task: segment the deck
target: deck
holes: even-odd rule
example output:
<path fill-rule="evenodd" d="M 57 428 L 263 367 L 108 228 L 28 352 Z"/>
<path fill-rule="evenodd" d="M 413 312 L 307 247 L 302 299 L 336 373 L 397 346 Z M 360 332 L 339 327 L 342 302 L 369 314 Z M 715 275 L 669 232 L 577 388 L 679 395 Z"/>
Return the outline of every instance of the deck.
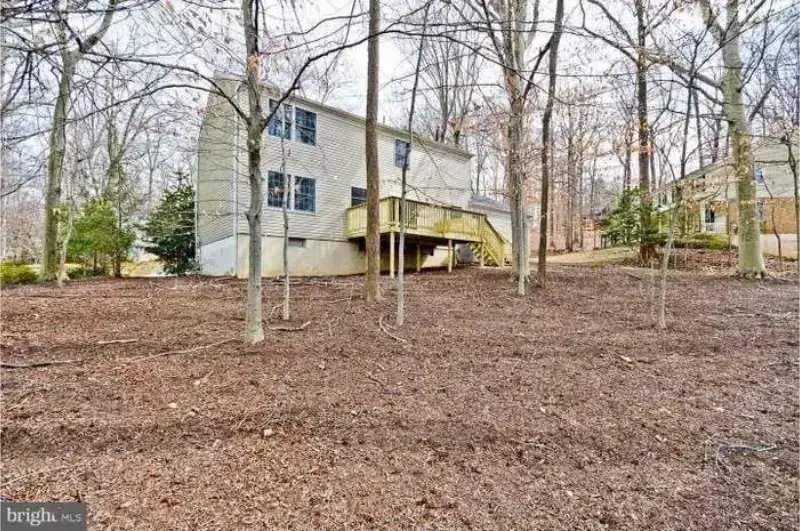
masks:
<path fill-rule="evenodd" d="M 508 242 L 491 224 L 484 214 L 470 211 L 455 207 L 428 203 L 407 199 L 404 220 L 406 236 L 411 241 L 424 241 L 442 245 L 447 244 L 451 252 L 450 269 L 452 268 L 452 248 L 454 243 L 468 243 L 481 261 L 487 265 L 503 265 L 506 261 Z M 401 198 L 393 196 L 380 199 L 380 234 L 389 236 L 391 256 L 394 254 L 394 236 L 400 232 L 400 210 Z M 353 239 L 364 238 L 366 234 L 367 216 L 366 203 L 347 209 L 346 220 L 346 229 L 347 237 Z"/>

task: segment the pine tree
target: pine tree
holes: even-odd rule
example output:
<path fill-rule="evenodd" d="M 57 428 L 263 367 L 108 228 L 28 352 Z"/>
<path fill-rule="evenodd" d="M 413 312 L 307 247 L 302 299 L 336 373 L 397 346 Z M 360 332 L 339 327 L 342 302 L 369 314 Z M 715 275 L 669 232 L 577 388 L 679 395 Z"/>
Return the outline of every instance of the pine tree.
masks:
<path fill-rule="evenodd" d="M 144 227 L 145 236 L 149 243 L 147 247 L 149 251 L 158 256 L 164 263 L 165 272 L 169 274 L 185 275 L 196 270 L 195 249 L 195 235 L 194 218 L 195 214 L 194 189 L 183 176 L 179 176 L 179 185 L 174 189 L 166 192 L 158 205 L 151 213 Z"/>

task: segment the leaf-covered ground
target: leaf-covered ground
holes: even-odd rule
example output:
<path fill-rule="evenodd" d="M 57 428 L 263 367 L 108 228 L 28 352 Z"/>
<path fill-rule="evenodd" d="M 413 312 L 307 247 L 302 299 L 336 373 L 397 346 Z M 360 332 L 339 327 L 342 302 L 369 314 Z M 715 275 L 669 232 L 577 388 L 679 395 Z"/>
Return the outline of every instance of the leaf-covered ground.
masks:
<path fill-rule="evenodd" d="M 798 508 L 798 289 L 796 278 L 753 283 L 728 277 L 679 273 L 670 280 L 668 332 L 660 333 L 650 328 L 649 285 L 627 269 L 555 268 L 546 291 L 518 299 L 506 271 L 475 268 L 410 276 L 406 326 L 392 330 L 394 290 L 385 279 L 386 302 L 368 307 L 359 298 L 360 278 L 305 281 L 293 287 L 293 325 L 312 321 L 301 331 L 268 331 L 264 345 L 248 347 L 239 342 L 245 282 L 197 278 L 84 282 L 61 289 L 37 286 L 5 290 L 2 302 L 3 363 L 82 359 L 81 363 L 2 371 L 2 495 L 25 500 L 85 500 L 89 505 L 90 529 L 171 530 L 320 529 L 475 529 L 498 530 L 654 529 L 715 530 L 796 529 Z M 280 284 L 266 283 L 265 313 L 279 302 Z"/>

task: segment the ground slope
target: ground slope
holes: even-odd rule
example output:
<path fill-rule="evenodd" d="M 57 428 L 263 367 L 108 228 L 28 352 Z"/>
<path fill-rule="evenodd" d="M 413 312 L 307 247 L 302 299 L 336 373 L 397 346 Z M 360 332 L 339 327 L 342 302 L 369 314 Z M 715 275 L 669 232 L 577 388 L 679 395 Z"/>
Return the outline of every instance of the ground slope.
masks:
<path fill-rule="evenodd" d="M 293 288 L 295 324 L 312 321 L 303 331 L 268 331 L 266 343 L 252 349 L 237 342 L 139 361 L 141 357 L 236 339 L 242 327 L 244 282 L 195 278 L 88 282 L 65 287 L 24 287 L 3 292 L 3 362 L 20 363 L 49 359 L 84 359 L 84 363 L 2 371 L 2 494 L 19 499 L 86 500 L 93 529 L 169 530 L 268 529 L 677 529 L 681 530 L 796 529 L 798 506 L 798 291 L 796 283 L 776 280 L 758 283 L 710 275 L 677 274 L 669 286 L 669 332 L 658 333 L 649 326 L 649 283 L 630 270 L 569 268 L 554 271 L 547 290 L 519 299 L 506 271 L 472 269 L 410 276 L 406 327 L 384 333 L 377 322 L 391 323 L 393 290 L 385 279 L 386 303 L 367 307 L 359 300 L 360 278 L 306 282 Z M 266 283 L 265 309 L 279 303 L 280 284 Z M 98 345 L 98 341 L 136 339 L 130 343 Z"/>

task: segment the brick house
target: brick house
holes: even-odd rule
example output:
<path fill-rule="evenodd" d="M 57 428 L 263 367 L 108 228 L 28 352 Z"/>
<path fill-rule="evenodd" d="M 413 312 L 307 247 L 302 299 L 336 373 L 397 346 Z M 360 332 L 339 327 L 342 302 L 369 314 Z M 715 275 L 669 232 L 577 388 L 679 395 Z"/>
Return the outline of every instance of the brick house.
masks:
<path fill-rule="evenodd" d="M 690 214 L 686 219 L 691 219 L 689 231 L 729 234 L 736 234 L 738 221 L 737 187 L 731 156 L 701 168 L 687 175 L 682 181 L 669 183 L 653 193 L 654 203 L 663 210 L 669 210 L 675 205 L 678 187 L 684 195 L 684 199 Z M 787 146 L 778 141 L 770 139 L 753 144 L 753 178 L 756 182 L 756 195 L 762 233 L 794 234 L 796 230 L 795 209 L 795 174 L 790 166 Z M 798 158 L 797 133 L 793 141 L 793 155 Z"/>

